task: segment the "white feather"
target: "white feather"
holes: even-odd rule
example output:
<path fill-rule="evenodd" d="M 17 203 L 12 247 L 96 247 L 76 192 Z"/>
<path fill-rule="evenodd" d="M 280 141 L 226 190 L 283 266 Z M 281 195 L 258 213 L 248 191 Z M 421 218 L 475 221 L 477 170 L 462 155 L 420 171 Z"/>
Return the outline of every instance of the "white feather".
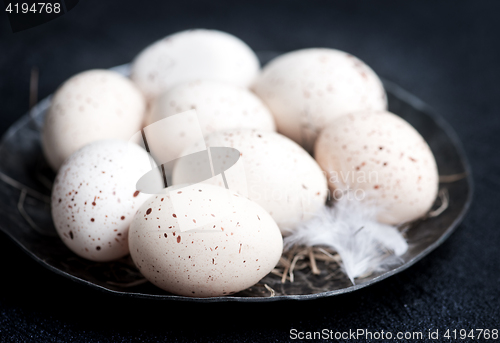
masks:
<path fill-rule="evenodd" d="M 317 246 L 325 246 L 333 248 L 340 255 L 342 262 L 342 269 L 354 284 L 354 279 L 375 272 L 383 271 L 392 266 L 399 264 L 403 261 L 399 256 L 403 255 L 408 249 L 408 244 L 396 227 L 376 222 L 377 207 L 361 201 L 355 200 L 347 196 L 335 202 L 333 206 L 326 206 L 312 219 L 299 225 L 286 233 L 284 240 L 285 250 L 294 245 Z"/>

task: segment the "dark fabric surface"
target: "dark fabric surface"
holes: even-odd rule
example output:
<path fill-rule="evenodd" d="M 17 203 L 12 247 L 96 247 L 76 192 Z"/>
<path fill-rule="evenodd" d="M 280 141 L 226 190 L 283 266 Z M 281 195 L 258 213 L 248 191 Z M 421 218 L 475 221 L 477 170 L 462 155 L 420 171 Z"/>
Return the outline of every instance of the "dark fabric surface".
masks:
<path fill-rule="evenodd" d="M 463 143 L 472 166 L 475 184 L 474 200 L 469 213 L 453 235 L 435 251 L 409 269 L 384 281 L 351 294 L 305 302 L 198 304 L 178 302 L 139 301 L 100 293 L 56 275 L 34 262 L 4 235 L 0 233 L 0 259 L 2 266 L 0 281 L 0 341 L 11 342 L 137 342 L 191 342 L 195 341 L 224 342 L 265 342 L 290 340 L 290 330 L 311 331 L 326 329 L 337 331 L 364 329 L 375 331 L 421 331 L 426 338 L 429 330 L 439 330 L 441 337 L 446 329 L 500 329 L 500 210 L 500 160 L 498 150 L 500 146 L 500 43 L 500 1 L 252 1 L 187 1 L 177 2 L 83 1 L 69 13 L 44 25 L 16 34 L 11 33 L 6 16 L 0 13 L 0 134 L 4 131 L 28 109 L 30 69 L 33 65 L 40 69 L 40 98 L 52 93 L 59 84 L 77 72 L 92 68 L 106 68 L 128 62 L 143 48 L 155 40 L 175 31 L 195 27 L 213 28 L 229 32 L 241 38 L 257 51 L 287 51 L 306 47 L 325 46 L 345 50 L 367 62 L 379 75 L 398 84 L 428 103 L 454 127 Z"/>

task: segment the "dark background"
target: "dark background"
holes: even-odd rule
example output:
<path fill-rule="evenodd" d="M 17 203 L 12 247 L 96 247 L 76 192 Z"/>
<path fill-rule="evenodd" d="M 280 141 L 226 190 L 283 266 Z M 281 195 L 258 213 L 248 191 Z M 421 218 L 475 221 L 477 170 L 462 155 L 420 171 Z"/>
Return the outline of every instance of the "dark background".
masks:
<path fill-rule="evenodd" d="M 196 27 L 213 28 L 229 32 L 241 38 L 257 51 L 287 51 L 309 47 L 331 47 L 347 51 L 365 61 L 382 77 L 395 82 L 429 104 L 453 126 L 463 143 L 474 173 L 475 191 L 472 207 L 461 225 L 443 245 L 409 269 L 384 281 L 351 294 L 304 302 L 201 304 L 165 301 L 141 301 L 104 294 L 68 280 L 45 269 L 32 260 L 4 235 L 0 233 L 0 341 L 98 342 L 191 342 L 200 340 L 234 342 L 267 342 L 288 340 L 290 329 L 319 330 L 326 328 L 338 331 L 363 328 L 375 331 L 419 331 L 455 329 L 500 329 L 500 191 L 500 137 L 500 1 L 214 1 L 98 1 L 82 0 L 71 12 L 46 24 L 16 34 L 12 33 L 5 13 L 0 13 L 0 135 L 28 110 L 30 70 L 34 65 L 40 69 L 39 98 L 49 95 L 67 78 L 85 69 L 110 67 L 131 61 L 139 51 L 154 41 L 176 31 Z"/>

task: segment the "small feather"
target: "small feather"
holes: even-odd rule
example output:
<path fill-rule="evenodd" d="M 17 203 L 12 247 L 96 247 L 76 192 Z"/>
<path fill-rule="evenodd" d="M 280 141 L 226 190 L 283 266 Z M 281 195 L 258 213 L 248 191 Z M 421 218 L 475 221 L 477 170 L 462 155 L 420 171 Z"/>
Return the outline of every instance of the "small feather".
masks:
<path fill-rule="evenodd" d="M 377 207 L 347 196 L 335 202 L 333 206 L 326 206 L 315 216 L 310 220 L 299 225 L 294 230 L 285 231 L 284 245 L 286 250 L 295 245 L 316 246 L 325 246 L 335 249 L 342 259 L 342 268 L 353 284 L 355 279 L 375 272 L 383 271 L 402 262 L 401 256 L 408 250 L 408 244 L 402 235 L 395 226 L 379 223 L 376 219 Z"/>

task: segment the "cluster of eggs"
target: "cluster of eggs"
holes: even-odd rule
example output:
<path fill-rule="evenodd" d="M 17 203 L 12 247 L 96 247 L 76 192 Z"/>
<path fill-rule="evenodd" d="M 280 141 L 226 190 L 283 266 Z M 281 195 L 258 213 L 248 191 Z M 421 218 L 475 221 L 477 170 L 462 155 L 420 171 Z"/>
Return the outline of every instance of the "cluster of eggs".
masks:
<path fill-rule="evenodd" d="M 213 30 L 190 30 L 171 35 L 147 47 L 132 61 L 130 78 L 108 70 L 94 70 L 83 72 L 67 80 L 54 94 L 42 131 L 42 147 L 48 163 L 57 173 L 52 192 L 52 215 L 56 229 L 64 243 L 76 254 L 94 261 L 110 261 L 130 254 L 137 267 L 148 280 L 165 290 L 179 295 L 204 297 L 232 294 L 255 284 L 275 267 L 283 250 L 282 235 L 315 215 L 336 190 L 363 189 L 380 209 L 378 219 L 384 223 L 398 224 L 421 217 L 431 206 L 437 194 L 437 169 L 433 155 L 425 141 L 412 126 L 396 115 L 387 112 L 387 100 L 383 86 L 376 74 L 364 63 L 352 55 L 333 49 L 304 49 L 279 56 L 262 68 L 254 52 L 243 42 L 230 34 Z M 154 167 L 151 157 L 143 148 L 131 142 L 130 138 L 146 126 L 194 108 L 204 140 L 192 145 L 195 137 L 187 127 L 170 127 L 169 133 L 160 137 L 160 148 L 178 156 L 208 147 L 229 147 L 239 150 L 241 157 L 226 173 L 227 178 L 213 177 L 196 184 L 190 184 L 183 165 L 178 163 L 172 170 L 174 185 L 161 194 L 147 195 L 136 189 L 137 181 Z M 188 221 L 195 227 L 187 230 L 180 225 Z M 360 177 L 370 172 L 377 174 L 375 178 Z"/>

